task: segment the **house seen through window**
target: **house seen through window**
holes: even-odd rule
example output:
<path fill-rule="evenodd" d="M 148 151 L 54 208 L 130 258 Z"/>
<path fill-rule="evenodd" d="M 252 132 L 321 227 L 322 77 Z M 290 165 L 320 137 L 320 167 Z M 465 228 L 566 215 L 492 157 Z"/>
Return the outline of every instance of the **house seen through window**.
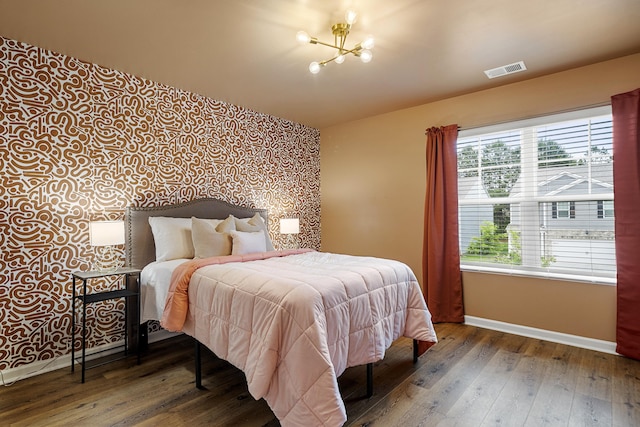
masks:
<path fill-rule="evenodd" d="M 610 281 L 615 275 L 615 253 L 613 187 L 612 121 L 610 106 L 591 109 L 459 132 L 457 145 L 459 220 L 461 263 L 464 269 L 485 269 L 535 275 L 547 275 L 582 280 Z"/>

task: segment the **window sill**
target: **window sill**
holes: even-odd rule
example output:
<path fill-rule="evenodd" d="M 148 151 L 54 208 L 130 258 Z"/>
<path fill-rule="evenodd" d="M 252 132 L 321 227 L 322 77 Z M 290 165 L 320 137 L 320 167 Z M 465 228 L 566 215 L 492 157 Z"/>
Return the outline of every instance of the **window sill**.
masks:
<path fill-rule="evenodd" d="M 617 281 L 615 277 L 600 277 L 558 273 L 552 272 L 528 271 L 509 269 L 494 267 L 474 265 L 461 265 L 461 271 L 466 272 L 474 272 L 496 274 L 520 277 L 536 278 L 545 279 L 566 281 L 595 284 L 613 286 L 617 286 Z"/>

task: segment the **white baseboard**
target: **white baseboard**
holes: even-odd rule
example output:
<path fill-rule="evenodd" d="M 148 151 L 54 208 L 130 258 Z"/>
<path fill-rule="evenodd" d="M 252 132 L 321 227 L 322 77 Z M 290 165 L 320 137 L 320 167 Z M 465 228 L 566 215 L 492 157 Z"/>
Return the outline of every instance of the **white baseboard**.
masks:
<path fill-rule="evenodd" d="M 465 316 L 465 324 L 469 325 L 508 333 L 543 340 L 601 352 L 611 354 L 616 354 L 616 343 L 557 332 L 529 327 L 525 326 L 471 316 Z"/>
<path fill-rule="evenodd" d="M 34 362 L 14 368 L 8 369 L 0 372 L 0 385 L 9 385 L 17 381 L 59 369 L 65 368 L 69 369 L 70 374 L 71 353 L 43 361 L 38 361 Z M 85 360 L 90 360 L 123 351 L 124 340 L 86 349 Z M 149 343 L 155 342 L 181 334 L 165 331 L 167 330 L 161 330 L 149 334 Z M 80 356 L 82 351 L 76 351 L 76 357 Z"/>

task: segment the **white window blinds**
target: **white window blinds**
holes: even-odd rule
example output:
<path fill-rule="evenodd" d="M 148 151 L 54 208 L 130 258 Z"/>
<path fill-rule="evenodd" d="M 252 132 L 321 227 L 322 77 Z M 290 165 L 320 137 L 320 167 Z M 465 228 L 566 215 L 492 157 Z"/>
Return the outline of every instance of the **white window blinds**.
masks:
<path fill-rule="evenodd" d="M 615 250 L 613 192 L 612 120 L 610 106 L 560 114 L 460 132 L 457 145 L 458 161 L 458 189 L 461 263 L 464 269 L 477 268 L 521 274 L 554 276 L 572 279 L 609 282 L 615 277 Z"/>

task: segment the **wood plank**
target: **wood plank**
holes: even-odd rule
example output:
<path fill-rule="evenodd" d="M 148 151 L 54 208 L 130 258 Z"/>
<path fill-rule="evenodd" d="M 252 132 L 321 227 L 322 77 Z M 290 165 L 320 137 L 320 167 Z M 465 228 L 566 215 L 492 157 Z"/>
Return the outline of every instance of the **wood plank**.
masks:
<path fill-rule="evenodd" d="M 614 359 L 614 368 L 612 386 L 613 426 L 640 426 L 640 373 L 638 369 L 640 362 L 621 356 Z"/>
<path fill-rule="evenodd" d="M 485 368 L 498 350 L 494 343 L 500 338 L 489 331 L 480 329 L 475 337 L 474 346 L 451 367 L 447 373 L 447 377 L 456 379 L 452 381 L 440 381 L 420 397 L 418 404 L 412 406 L 400 419 L 399 425 L 407 425 L 413 423 L 422 424 L 431 423 L 435 420 L 443 420 L 448 418 L 447 414 L 469 387 Z"/>
<path fill-rule="evenodd" d="M 550 358 L 546 360 L 548 367 L 525 424 L 526 427 L 549 426 L 566 426 L 569 420 L 571 408 L 575 394 L 578 369 L 580 362 L 581 356 L 577 349 L 566 346 L 557 346 Z"/>
<path fill-rule="evenodd" d="M 347 425 L 354 426 L 397 426 L 404 425 L 405 415 L 414 412 L 414 408 L 420 408 L 420 420 L 427 418 L 434 420 L 443 418 L 440 414 L 432 410 L 433 408 L 425 404 L 431 394 L 428 390 L 413 383 L 412 379 L 408 379 L 401 384 L 377 402 L 372 402 L 373 408 L 361 416 L 352 421 L 348 421 Z M 414 425 L 418 425 L 417 421 Z"/>
<path fill-rule="evenodd" d="M 539 340 L 530 340 L 529 345 L 518 362 L 511 376 L 506 382 L 497 399 L 481 425 L 493 425 L 522 426 L 525 422 L 541 384 L 547 367 L 546 361 L 555 349 L 556 344 Z"/>
<path fill-rule="evenodd" d="M 438 330 L 439 343 L 432 347 L 423 357 L 426 357 L 425 363 L 417 368 L 415 372 L 389 393 L 377 402 L 372 402 L 371 408 L 365 414 L 354 421 L 354 425 L 370 425 L 374 420 L 382 425 L 400 425 L 408 414 L 416 419 L 443 418 L 442 414 L 436 414 L 436 409 L 427 397 L 436 395 L 444 388 L 452 384 L 444 382 L 438 386 L 441 381 L 456 364 L 458 360 L 465 356 L 474 349 L 478 349 L 476 344 L 486 337 L 485 332 L 477 328 L 468 328 L 461 325 L 455 330 L 457 334 L 450 332 Z M 474 352 L 469 360 L 473 360 L 478 355 Z M 435 392 L 427 390 L 436 388 Z M 415 404 L 416 400 L 423 403 Z"/>
<path fill-rule="evenodd" d="M 606 401 L 611 401 L 612 395 L 612 378 L 614 366 L 614 360 L 617 356 L 608 354 L 584 350 L 580 350 L 582 357 L 580 361 L 576 387 L 576 391 L 585 395 Z"/>
<path fill-rule="evenodd" d="M 445 418 L 453 425 L 459 424 L 464 425 L 480 425 L 498 398 L 505 385 L 512 375 L 522 356 L 523 348 L 528 339 L 522 337 L 492 332 L 497 338 L 495 342 L 498 350 L 477 377 L 469 386 L 447 413 Z"/>
<path fill-rule="evenodd" d="M 384 360 L 374 364 L 374 395 L 367 399 L 365 395 L 366 379 L 365 367 L 356 367 L 348 369 L 339 379 L 339 384 L 345 403 L 350 424 L 354 414 L 359 414 L 367 411 L 424 365 L 445 358 L 439 355 L 447 352 L 446 348 L 457 347 L 467 334 L 474 333 L 473 329 L 460 330 L 453 324 L 436 325 L 439 342 L 419 358 L 418 364 L 413 365 L 412 360 L 412 341 L 402 338 L 396 341 L 387 352 Z M 455 331 L 462 331 L 456 336 Z"/>
<path fill-rule="evenodd" d="M 582 426 L 611 425 L 613 418 L 612 395 L 613 389 L 612 384 L 614 360 L 617 356 L 580 349 L 581 359 L 577 367 L 576 390 L 569 420 L 569 426 Z"/>
<path fill-rule="evenodd" d="M 612 416 L 612 406 L 610 401 L 600 399 L 580 393 L 576 393 L 574 399 L 568 424 L 569 427 L 588 427 L 611 426 L 613 421 Z"/>

